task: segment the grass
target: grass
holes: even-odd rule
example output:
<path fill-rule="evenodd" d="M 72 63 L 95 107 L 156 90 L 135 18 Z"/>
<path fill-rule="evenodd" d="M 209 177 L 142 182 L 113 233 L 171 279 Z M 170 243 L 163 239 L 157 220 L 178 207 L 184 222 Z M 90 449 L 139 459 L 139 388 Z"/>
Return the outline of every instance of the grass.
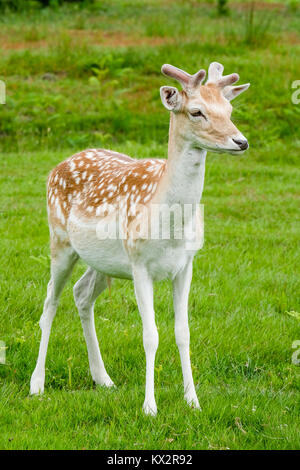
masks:
<path fill-rule="evenodd" d="M 299 10 L 293 11 L 284 5 L 276 10 L 266 9 L 271 20 L 258 41 L 248 41 L 247 11 L 238 4 L 230 4 L 230 15 L 219 18 L 215 6 L 196 2 L 117 1 L 79 9 L 72 6 L 31 12 L 27 15 L 10 13 L 1 18 L 0 78 L 6 82 L 8 103 L 0 108 L 1 210 L 0 339 L 7 344 L 7 364 L 0 366 L 0 449 L 299 449 L 299 366 L 292 363 L 292 342 L 300 339 L 299 320 L 287 313 L 299 310 L 299 108 L 291 103 L 291 83 L 299 78 Z M 114 390 L 94 389 L 88 369 L 87 355 L 78 315 L 73 302 L 71 286 L 84 270 L 84 265 L 76 266 L 71 282 L 64 291 L 50 340 L 46 376 L 46 394 L 41 397 L 29 397 L 29 381 L 37 357 L 40 334 L 38 324 L 49 274 L 48 232 L 45 205 L 45 183 L 48 172 L 60 161 L 84 147 L 106 146 L 139 157 L 166 156 L 168 117 L 159 100 L 158 87 L 170 81 L 160 75 L 161 64 L 170 62 L 193 73 L 200 67 L 207 67 L 213 59 L 225 64 L 225 73 L 237 71 L 244 82 L 251 81 L 251 90 L 234 101 L 234 121 L 249 140 L 251 149 L 242 157 L 208 154 L 203 201 L 205 208 L 205 246 L 196 257 L 190 300 L 191 356 L 198 395 L 203 411 L 190 410 L 184 403 L 179 359 L 174 338 L 170 283 L 166 282 L 156 284 L 155 302 L 160 341 L 156 364 L 156 395 L 159 413 L 155 419 L 144 417 L 141 411 L 144 394 L 145 366 L 141 326 L 131 282 L 115 281 L 111 298 L 106 291 L 96 303 L 96 326 L 107 370 L 118 387 Z M 267 13 L 262 7 L 255 14 L 252 25 Z"/>

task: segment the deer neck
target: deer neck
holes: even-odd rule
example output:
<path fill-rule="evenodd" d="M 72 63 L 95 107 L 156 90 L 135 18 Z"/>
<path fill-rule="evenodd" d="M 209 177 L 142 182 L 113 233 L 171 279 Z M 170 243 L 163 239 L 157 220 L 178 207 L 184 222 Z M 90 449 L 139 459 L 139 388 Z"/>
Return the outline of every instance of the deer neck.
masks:
<path fill-rule="evenodd" d="M 161 200 L 165 203 L 170 204 L 196 204 L 200 202 L 204 184 L 205 168 L 206 150 L 197 148 L 187 139 L 182 131 L 182 126 L 176 115 L 171 113 L 169 133 L 168 154 L 166 169 L 162 183 Z"/>

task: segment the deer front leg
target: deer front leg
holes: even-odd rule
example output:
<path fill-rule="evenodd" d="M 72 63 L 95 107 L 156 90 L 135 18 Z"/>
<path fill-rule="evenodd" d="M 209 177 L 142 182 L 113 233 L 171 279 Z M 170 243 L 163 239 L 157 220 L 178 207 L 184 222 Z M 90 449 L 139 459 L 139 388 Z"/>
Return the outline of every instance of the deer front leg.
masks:
<path fill-rule="evenodd" d="M 188 299 L 192 275 L 192 260 L 190 260 L 183 270 L 177 274 L 173 281 L 173 296 L 175 315 L 175 332 L 176 342 L 179 350 L 181 361 L 184 386 L 184 396 L 188 404 L 196 408 L 200 408 L 193 381 L 189 350 L 190 336 L 188 321 Z"/>
<path fill-rule="evenodd" d="M 158 333 L 155 321 L 155 314 L 153 304 L 153 282 L 144 266 L 133 266 L 133 274 L 135 293 L 140 314 L 142 319 L 143 327 L 143 342 L 146 358 L 146 376 L 145 399 L 143 407 L 145 414 L 155 416 L 157 412 L 157 408 L 154 393 L 154 374 L 155 356 L 158 345 Z"/>
<path fill-rule="evenodd" d="M 31 378 L 30 387 L 30 393 L 33 394 L 44 393 L 45 371 L 45 364 L 49 339 L 52 323 L 55 316 L 60 296 L 65 284 L 70 276 L 78 257 L 71 247 L 67 246 L 62 248 L 58 245 L 53 250 L 54 244 L 52 241 L 52 251 L 55 251 L 55 257 L 52 253 L 51 266 L 51 278 L 48 284 L 47 295 L 44 305 L 43 313 L 40 320 L 40 326 L 42 333 L 37 363 Z"/>

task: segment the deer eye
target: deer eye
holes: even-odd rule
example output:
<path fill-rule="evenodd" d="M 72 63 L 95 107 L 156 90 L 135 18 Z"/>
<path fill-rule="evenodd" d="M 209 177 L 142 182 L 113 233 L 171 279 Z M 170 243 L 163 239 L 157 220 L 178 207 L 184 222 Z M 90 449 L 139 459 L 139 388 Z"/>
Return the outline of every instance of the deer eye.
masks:
<path fill-rule="evenodd" d="M 190 112 L 191 116 L 196 117 L 202 117 L 206 120 L 207 120 L 206 116 L 200 111 L 202 110 L 196 110 L 198 111 Z"/>

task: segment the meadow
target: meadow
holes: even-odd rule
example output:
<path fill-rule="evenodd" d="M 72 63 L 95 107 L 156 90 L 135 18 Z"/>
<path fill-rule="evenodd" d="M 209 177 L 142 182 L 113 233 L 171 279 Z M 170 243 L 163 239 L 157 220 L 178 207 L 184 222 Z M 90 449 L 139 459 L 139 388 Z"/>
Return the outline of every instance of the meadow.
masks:
<path fill-rule="evenodd" d="M 300 79 L 300 10 L 297 2 L 258 2 L 254 7 L 245 2 L 231 2 L 225 15 L 217 11 L 216 2 L 153 0 L 107 1 L 13 12 L 5 9 L 0 18 L 0 79 L 6 83 L 6 105 L 0 105 L 0 225 L 1 229 L 0 314 L 0 340 L 6 344 L 6 363 L 0 365 L 0 449 L 300 449 L 299 364 L 292 360 L 294 342 L 300 340 L 299 221 L 300 140 L 299 135 L 300 104 L 292 103 L 293 82 Z M 45 198 L 45 186 L 48 173 L 60 161 L 85 148 L 111 148 L 138 158 L 158 156 L 166 159 L 169 117 L 160 100 L 158 87 L 173 82 L 160 74 L 162 63 L 170 63 L 193 73 L 215 60 L 225 65 L 225 73 L 239 72 L 242 83 L 251 82 L 251 88 L 233 102 L 233 120 L 250 143 L 250 149 L 241 157 L 209 153 L 207 157 L 205 186 L 202 201 L 205 214 L 205 245 L 195 258 L 190 302 L 191 357 L 196 388 L 202 411 L 191 409 L 184 403 L 180 362 L 174 336 L 174 323 L 170 282 L 155 284 L 155 303 L 160 342 L 156 362 L 156 394 L 158 413 L 156 418 L 143 416 L 141 409 L 144 396 L 145 364 L 141 325 L 131 281 L 115 280 L 111 293 L 105 291 L 97 301 L 95 309 L 96 328 L 105 365 L 117 388 L 109 390 L 94 386 L 89 372 L 87 354 L 79 317 L 73 301 L 72 286 L 84 271 L 83 263 L 77 266 L 63 294 L 51 334 L 47 360 L 45 395 L 34 397 L 29 396 L 29 381 L 37 358 L 40 336 L 39 322 L 49 277 L 49 242 Z"/>

